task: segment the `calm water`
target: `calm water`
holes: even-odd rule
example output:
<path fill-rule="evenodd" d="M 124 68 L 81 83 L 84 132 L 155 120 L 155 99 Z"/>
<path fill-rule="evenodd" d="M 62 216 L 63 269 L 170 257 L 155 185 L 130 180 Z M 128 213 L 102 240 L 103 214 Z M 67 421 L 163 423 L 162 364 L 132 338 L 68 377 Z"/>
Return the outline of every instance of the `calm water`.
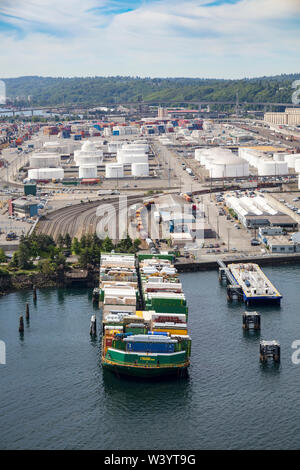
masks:
<path fill-rule="evenodd" d="M 244 303 L 227 305 L 226 290 L 218 284 L 217 272 L 185 274 L 182 279 L 190 310 L 189 325 L 193 338 L 191 366 L 189 379 L 145 383 L 134 380 L 118 379 L 108 372 L 103 373 L 100 364 L 100 338 L 92 342 L 89 335 L 89 321 L 94 309 L 91 300 L 91 292 L 87 290 L 65 290 L 47 289 L 39 291 L 36 308 L 32 303 L 31 293 L 12 294 L 0 300 L 0 338 L 7 344 L 7 366 L 0 365 L 0 448 L 5 449 L 75 449 L 235 449 L 260 448 L 295 449 L 300 447 L 300 367 L 291 363 L 291 343 L 300 336 L 299 288 L 300 284 L 300 267 L 264 268 L 284 297 L 281 308 L 261 306 L 262 320 L 261 338 L 280 340 L 282 347 L 282 359 L 280 367 L 270 365 L 264 367 L 259 364 L 259 334 L 247 335 L 243 333 L 241 314 L 244 310 Z M 18 333 L 18 318 L 28 300 L 31 306 L 30 325 L 26 325 L 23 340 Z M 98 325 L 100 317 L 97 311 Z"/>

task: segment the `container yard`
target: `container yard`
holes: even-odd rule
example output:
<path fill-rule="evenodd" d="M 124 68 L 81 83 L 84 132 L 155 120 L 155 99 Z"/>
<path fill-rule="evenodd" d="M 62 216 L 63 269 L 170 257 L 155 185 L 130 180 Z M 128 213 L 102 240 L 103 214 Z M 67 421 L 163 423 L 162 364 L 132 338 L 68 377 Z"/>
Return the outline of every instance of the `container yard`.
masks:
<path fill-rule="evenodd" d="M 188 310 L 176 270 L 168 257 L 142 256 L 137 258 L 133 255 L 127 254 L 101 254 L 99 298 L 103 313 L 102 330 L 102 361 L 103 367 L 110 369 L 118 375 L 130 375 L 147 378 L 171 375 L 184 376 L 190 363 L 191 347 L 191 339 L 189 335 L 187 326 Z M 155 302 L 151 301 L 155 294 Z"/>

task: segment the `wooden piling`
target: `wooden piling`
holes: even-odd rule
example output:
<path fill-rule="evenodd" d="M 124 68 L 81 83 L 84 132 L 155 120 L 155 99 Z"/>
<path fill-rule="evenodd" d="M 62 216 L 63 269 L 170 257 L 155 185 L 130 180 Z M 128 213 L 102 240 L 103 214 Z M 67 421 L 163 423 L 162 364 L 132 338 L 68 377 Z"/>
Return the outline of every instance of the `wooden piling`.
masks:
<path fill-rule="evenodd" d="M 33 300 L 36 301 L 37 299 L 37 295 L 36 286 L 33 286 Z"/>
<path fill-rule="evenodd" d="M 24 333 L 24 320 L 22 314 L 19 319 L 19 331 L 20 333 Z"/>
<path fill-rule="evenodd" d="M 96 319 L 96 315 L 92 315 L 91 317 L 90 328 L 90 335 L 94 337 L 97 335 Z"/>
<path fill-rule="evenodd" d="M 25 315 L 26 321 L 29 321 L 30 319 L 29 305 L 30 304 L 26 303 L 26 311 Z"/>

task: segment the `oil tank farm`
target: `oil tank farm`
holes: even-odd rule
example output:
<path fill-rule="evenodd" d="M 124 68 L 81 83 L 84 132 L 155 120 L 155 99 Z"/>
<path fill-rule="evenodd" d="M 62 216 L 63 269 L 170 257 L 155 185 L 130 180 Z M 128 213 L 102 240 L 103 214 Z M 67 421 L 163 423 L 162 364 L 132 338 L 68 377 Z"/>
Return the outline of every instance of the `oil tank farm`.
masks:
<path fill-rule="evenodd" d="M 245 160 L 232 153 L 229 149 L 224 149 L 217 147 L 210 149 L 196 149 L 195 154 L 195 159 L 208 170 L 211 178 L 238 177 L 245 177 L 249 176 L 249 163 Z"/>
<path fill-rule="evenodd" d="M 267 152 L 263 150 L 245 147 L 239 147 L 239 156 L 247 160 L 250 166 L 256 168 L 259 176 L 276 176 L 285 175 L 289 173 L 289 168 L 293 167 L 289 165 L 288 160 L 292 155 L 281 153 Z M 294 159 L 291 159 L 291 162 L 294 162 Z"/>

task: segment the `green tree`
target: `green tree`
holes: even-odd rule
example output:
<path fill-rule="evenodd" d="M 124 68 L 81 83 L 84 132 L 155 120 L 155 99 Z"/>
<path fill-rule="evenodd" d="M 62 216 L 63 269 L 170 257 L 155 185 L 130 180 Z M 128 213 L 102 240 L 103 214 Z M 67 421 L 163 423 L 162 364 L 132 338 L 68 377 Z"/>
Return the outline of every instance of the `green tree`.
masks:
<path fill-rule="evenodd" d="M 64 238 L 64 243 L 66 247 L 66 248 L 70 250 L 71 249 L 72 241 L 71 237 L 70 237 L 69 233 L 67 233 Z"/>
<path fill-rule="evenodd" d="M 73 252 L 77 255 L 79 255 L 81 250 L 81 245 L 77 238 L 75 236 L 72 243 L 72 252 Z"/>
<path fill-rule="evenodd" d="M 87 246 L 86 241 L 86 235 L 82 234 L 84 235 L 81 236 L 80 243 L 81 248 L 85 248 Z"/>
<path fill-rule="evenodd" d="M 0 263 L 5 263 L 6 261 L 6 257 L 3 249 L 1 247 L 0 250 Z"/>
<path fill-rule="evenodd" d="M 105 252 L 109 253 L 110 252 L 114 249 L 114 245 L 111 239 L 107 236 L 103 241 L 102 246 L 102 251 Z"/>
<path fill-rule="evenodd" d="M 63 238 L 62 234 L 59 234 L 57 241 L 57 246 L 58 244 L 59 248 L 63 248 L 64 244 L 64 236 Z"/>
<path fill-rule="evenodd" d="M 94 259 L 93 257 L 93 253 L 91 248 L 85 247 L 86 248 L 82 249 L 79 259 L 79 263 L 82 268 L 88 268 L 86 267 L 90 264 L 93 264 Z"/>
<path fill-rule="evenodd" d="M 49 275 L 53 274 L 55 270 L 53 265 L 49 259 L 44 259 L 46 260 L 41 260 L 38 264 L 38 270 L 42 273 L 48 275 Z"/>

